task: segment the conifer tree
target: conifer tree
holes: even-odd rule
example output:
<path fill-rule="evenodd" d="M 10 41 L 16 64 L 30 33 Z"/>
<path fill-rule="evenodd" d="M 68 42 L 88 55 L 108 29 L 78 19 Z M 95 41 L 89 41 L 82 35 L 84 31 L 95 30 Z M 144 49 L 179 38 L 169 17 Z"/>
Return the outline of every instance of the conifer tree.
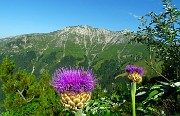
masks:
<path fill-rule="evenodd" d="M 13 61 L 10 61 L 8 57 L 6 57 L 3 61 L 1 66 L 0 67 L 0 80 L 2 83 L 2 89 L 5 94 L 4 105 L 6 112 L 2 114 L 5 115 L 43 115 L 43 116 L 47 115 L 49 116 L 58 115 L 62 113 L 63 108 L 60 103 L 60 99 L 55 91 L 50 85 L 49 83 L 51 78 L 48 73 L 48 71 L 43 72 L 39 81 L 37 81 L 35 76 L 30 73 L 26 72 L 25 70 L 21 70 L 20 67 L 16 72 L 16 67 Z"/>

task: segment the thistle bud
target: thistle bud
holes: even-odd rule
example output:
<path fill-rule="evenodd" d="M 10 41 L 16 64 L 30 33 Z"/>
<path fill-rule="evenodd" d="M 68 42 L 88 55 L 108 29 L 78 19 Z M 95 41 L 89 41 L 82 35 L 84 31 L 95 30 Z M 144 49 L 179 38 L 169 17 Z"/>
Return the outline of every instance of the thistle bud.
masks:
<path fill-rule="evenodd" d="M 144 73 L 144 69 L 141 67 L 139 67 L 131 65 L 127 65 L 126 67 L 126 71 L 128 74 L 128 79 L 134 82 L 140 83 L 141 81 L 142 83 L 142 76 Z"/>

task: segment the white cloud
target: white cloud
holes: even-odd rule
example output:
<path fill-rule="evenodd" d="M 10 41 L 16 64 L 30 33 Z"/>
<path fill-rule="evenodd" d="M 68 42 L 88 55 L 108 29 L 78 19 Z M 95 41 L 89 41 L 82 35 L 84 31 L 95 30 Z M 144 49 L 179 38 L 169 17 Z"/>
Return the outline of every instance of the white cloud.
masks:
<path fill-rule="evenodd" d="M 137 15 L 132 13 L 133 12 L 129 12 L 129 15 L 133 16 L 134 18 L 138 18 L 141 17 Z"/>

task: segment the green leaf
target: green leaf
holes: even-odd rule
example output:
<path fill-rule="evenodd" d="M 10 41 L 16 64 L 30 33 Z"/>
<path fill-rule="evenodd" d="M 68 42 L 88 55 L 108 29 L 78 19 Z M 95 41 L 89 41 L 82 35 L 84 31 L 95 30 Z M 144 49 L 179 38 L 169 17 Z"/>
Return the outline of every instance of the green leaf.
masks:
<path fill-rule="evenodd" d="M 154 89 L 158 89 L 162 86 L 160 85 L 153 85 L 150 89 L 150 90 Z"/>
<path fill-rule="evenodd" d="M 127 73 L 123 73 L 118 75 L 114 78 L 116 79 L 120 77 L 125 77 Z"/>
<path fill-rule="evenodd" d="M 146 100 L 143 101 L 146 102 L 153 98 L 153 96 L 154 96 L 159 93 L 157 90 L 153 90 L 155 91 L 152 91 L 146 99 Z"/>

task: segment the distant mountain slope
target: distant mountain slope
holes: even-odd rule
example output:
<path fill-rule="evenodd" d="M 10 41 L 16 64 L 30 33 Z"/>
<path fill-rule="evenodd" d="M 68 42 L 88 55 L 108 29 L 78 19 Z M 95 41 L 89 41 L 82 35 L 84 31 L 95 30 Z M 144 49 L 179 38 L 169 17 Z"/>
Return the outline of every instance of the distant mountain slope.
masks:
<path fill-rule="evenodd" d="M 67 27 L 61 30 L 56 31 L 48 33 L 40 34 L 28 34 L 16 36 L 10 38 L 0 39 L 0 60 L 8 54 L 10 58 L 14 60 L 16 65 L 34 74 L 38 77 L 45 70 L 49 70 L 51 75 L 52 75 L 55 70 L 56 69 L 62 66 L 79 67 L 85 67 L 85 68 L 89 67 L 93 68 L 98 77 L 103 84 L 107 82 L 114 82 L 114 76 L 124 71 L 124 66 L 127 64 L 134 64 L 145 65 L 145 60 L 148 56 L 148 52 L 146 50 L 146 46 L 141 44 L 133 43 L 128 43 L 132 38 L 131 31 L 126 30 L 115 32 L 103 29 L 95 28 L 88 26 L 73 26 L 71 27 Z"/>

